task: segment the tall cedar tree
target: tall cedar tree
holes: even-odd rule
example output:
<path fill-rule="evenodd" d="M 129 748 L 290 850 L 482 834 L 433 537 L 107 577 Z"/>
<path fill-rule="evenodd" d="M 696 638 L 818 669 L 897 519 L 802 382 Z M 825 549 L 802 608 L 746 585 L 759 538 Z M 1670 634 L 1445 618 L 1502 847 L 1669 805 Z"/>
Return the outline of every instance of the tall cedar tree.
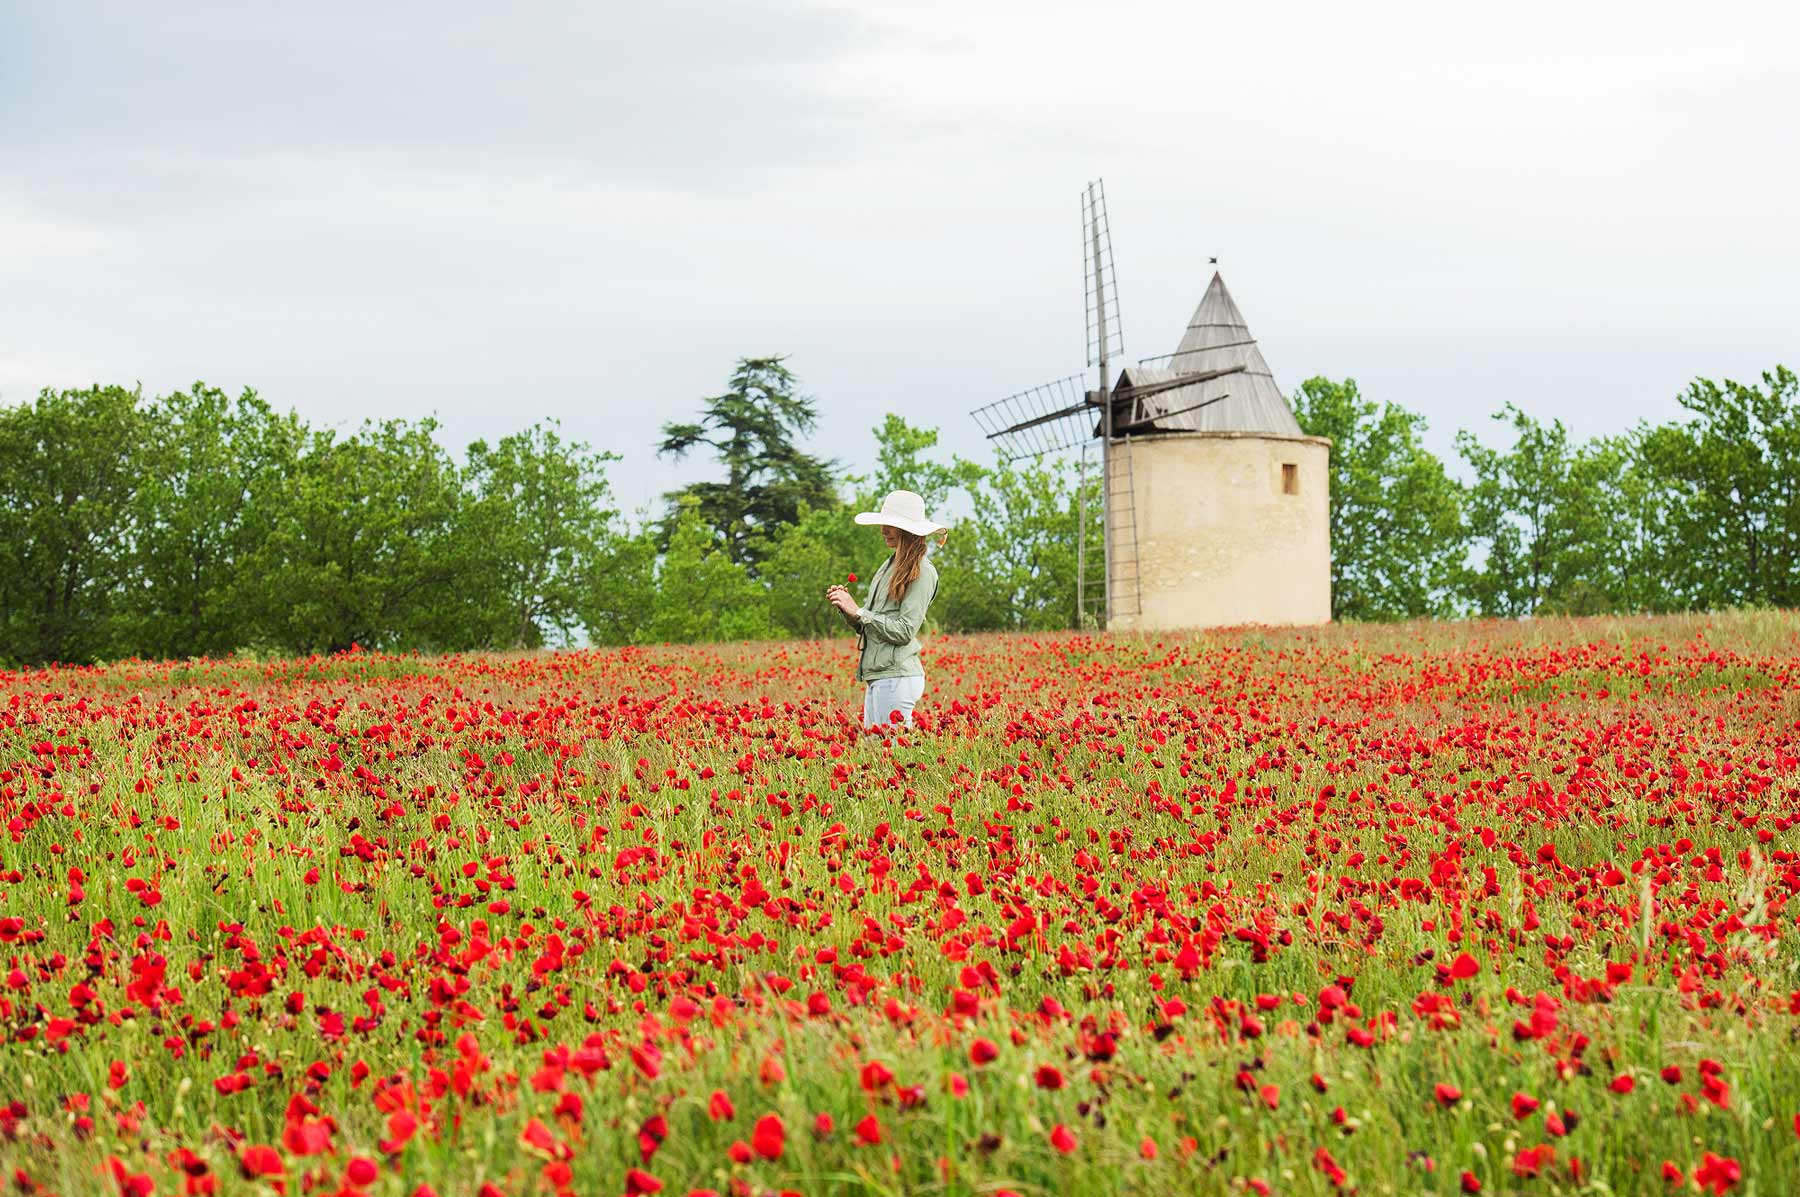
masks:
<path fill-rule="evenodd" d="M 679 460 L 697 446 L 709 447 L 726 472 L 725 480 L 698 482 L 668 494 L 671 531 L 684 503 L 691 503 L 702 522 L 717 532 L 731 559 L 754 573 L 777 529 L 799 522 L 803 507 L 824 508 L 837 505 L 832 463 L 804 452 L 794 440 L 815 430 L 818 415 L 812 399 L 796 393 L 796 378 L 784 367 L 782 357 L 740 358 L 726 392 L 706 399 L 703 418 L 697 423 L 669 422 L 656 453 Z"/>

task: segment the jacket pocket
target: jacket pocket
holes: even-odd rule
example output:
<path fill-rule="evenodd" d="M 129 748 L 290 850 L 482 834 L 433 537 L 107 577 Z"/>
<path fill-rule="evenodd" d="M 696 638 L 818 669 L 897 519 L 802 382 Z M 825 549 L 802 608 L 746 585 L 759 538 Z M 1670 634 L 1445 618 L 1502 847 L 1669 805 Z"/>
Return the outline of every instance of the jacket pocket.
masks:
<path fill-rule="evenodd" d="M 867 641 L 863 659 L 863 667 L 866 674 L 877 674 L 894 666 L 898 659 L 899 646 L 892 645 L 877 638 L 870 637 Z"/>

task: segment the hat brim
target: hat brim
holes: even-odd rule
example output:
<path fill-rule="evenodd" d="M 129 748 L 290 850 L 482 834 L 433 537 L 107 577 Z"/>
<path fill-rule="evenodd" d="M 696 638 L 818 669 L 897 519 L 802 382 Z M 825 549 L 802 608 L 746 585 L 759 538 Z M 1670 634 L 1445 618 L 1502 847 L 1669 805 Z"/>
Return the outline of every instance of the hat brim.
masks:
<path fill-rule="evenodd" d="M 854 522 L 860 525 L 881 525 L 894 526 L 917 536 L 928 536 L 934 533 L 948 530 L 946 526 L 940 525 L 924 520 L 915 520 L 879 512 L 862 512 L 854 515 Z"/>

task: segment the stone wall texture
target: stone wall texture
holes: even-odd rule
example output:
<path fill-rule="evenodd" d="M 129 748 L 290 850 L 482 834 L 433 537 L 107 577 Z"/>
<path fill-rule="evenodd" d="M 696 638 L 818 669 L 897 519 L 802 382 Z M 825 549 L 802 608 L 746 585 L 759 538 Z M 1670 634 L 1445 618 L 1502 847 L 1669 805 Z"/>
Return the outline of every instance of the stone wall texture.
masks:
<path fill-rule="evenodd" d="M 1246 625 L 1305 625 L 1329 623 L 1331 609 L 1327 439 L 1239 433 L 1194 433 L 1135 438 L 1113 453 L 1114 484 L 1107 488 L 1121 509 L 1124 501 L 1127 452 L 1135 513 L 1140 610 L 1134 617 L 1126 603 L 1111 625 L 1114 629 L 1149 631 Z M 1129 582 L 1129 553 L 1120 551 L 1114 564 L 1116 586 Z M 1284 492 L 1284 465 L 1294 466 L 1297 494 Z M 1115 522 L 1125 519 L 1122 509 L 1113 511 Z"/>

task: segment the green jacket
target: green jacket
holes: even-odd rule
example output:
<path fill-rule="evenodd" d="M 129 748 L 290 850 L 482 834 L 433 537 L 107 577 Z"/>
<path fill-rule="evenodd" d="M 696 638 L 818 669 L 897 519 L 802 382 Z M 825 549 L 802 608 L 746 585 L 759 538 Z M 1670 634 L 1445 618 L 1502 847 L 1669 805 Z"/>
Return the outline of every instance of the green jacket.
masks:
<path fill-rule="evenodd" d="M 845 620 L 858 634 L 859 661 L 856 678 L 866 682 L 887 678 L 924 676 L 919 658 L 920 644 L 917 637 L 937 588 L 937 572 L 928 558 L 921 561 L 919 576 L 907 589 L 903 601 L 895 602 L 887 594 L 886 579 L 894 563 L 891 555 L 871 580 L 862 619 L 846 613 Z"/>

